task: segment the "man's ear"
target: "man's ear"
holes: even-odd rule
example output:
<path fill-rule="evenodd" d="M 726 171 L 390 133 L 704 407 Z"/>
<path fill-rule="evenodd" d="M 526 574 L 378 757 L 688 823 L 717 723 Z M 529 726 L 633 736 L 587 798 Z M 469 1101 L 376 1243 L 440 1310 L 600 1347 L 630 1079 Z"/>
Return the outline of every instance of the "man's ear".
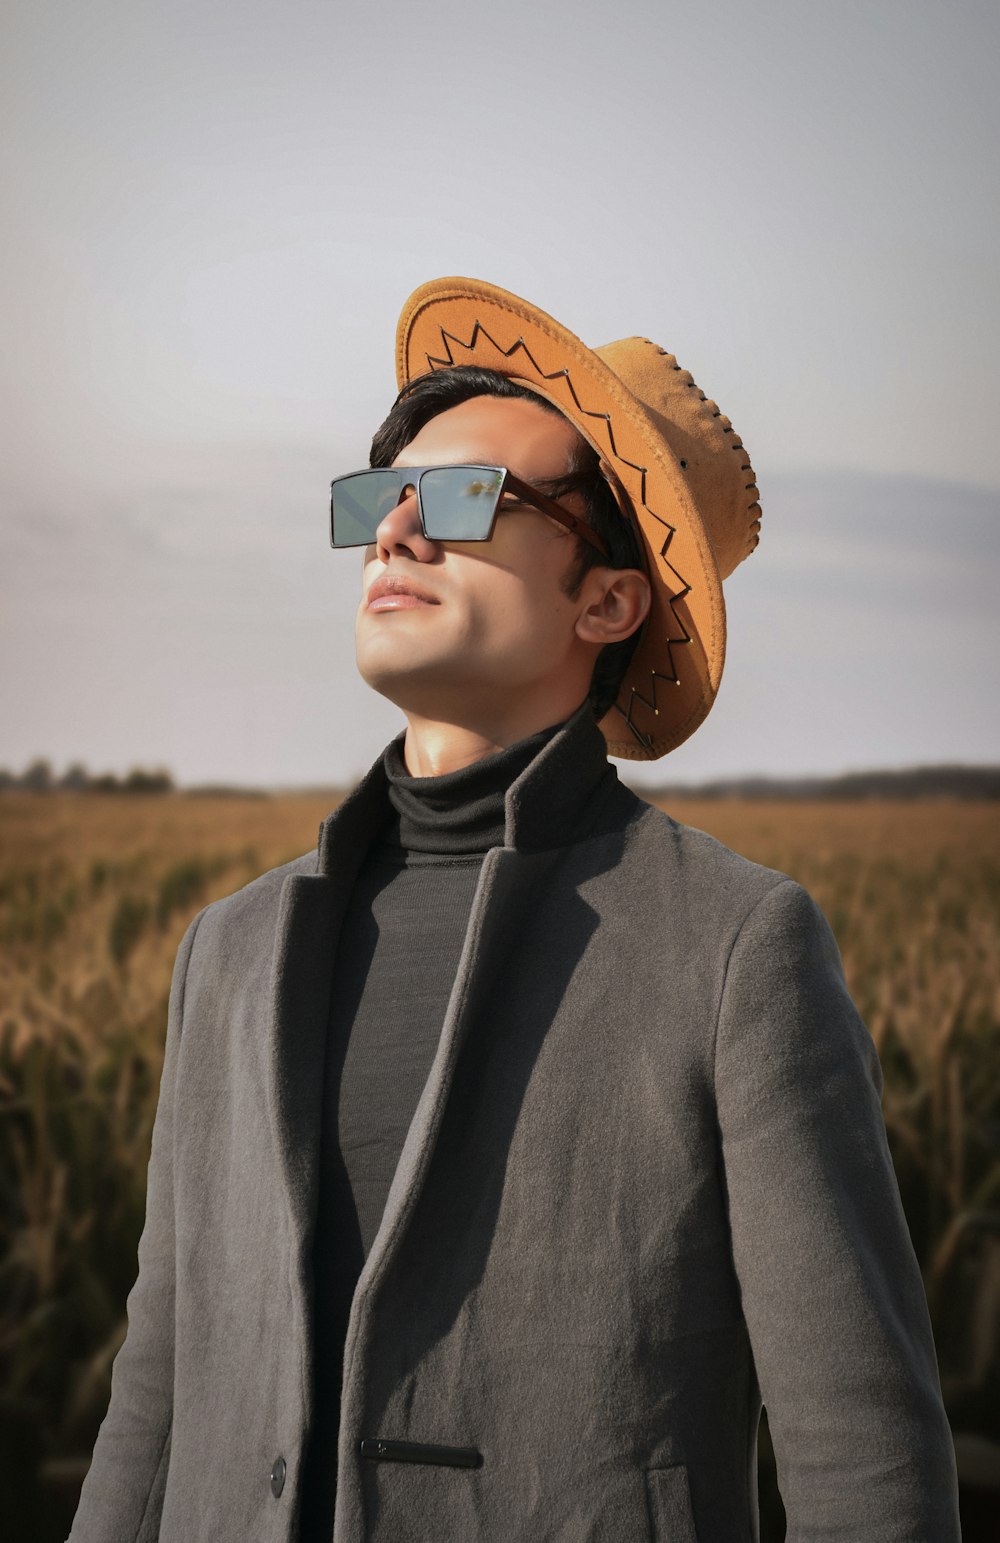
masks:
<path fill-rule="evenodd" d="M 648 577 L 639 570 L 595 567 L 586 574 L 581 596 L 583 604 L 575 625 L 576 634 L 584 641 L 604 645 L 624 640 L 638 628 L 647 616 L 651 601 L 651 591 Z"/>

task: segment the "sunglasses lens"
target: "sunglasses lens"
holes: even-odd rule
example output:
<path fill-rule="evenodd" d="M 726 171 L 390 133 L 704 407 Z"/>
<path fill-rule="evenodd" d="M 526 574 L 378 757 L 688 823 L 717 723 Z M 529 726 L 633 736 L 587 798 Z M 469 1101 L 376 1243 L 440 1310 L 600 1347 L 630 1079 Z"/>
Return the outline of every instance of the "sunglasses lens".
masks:
<path fill-rule="evenodd" d="M 374 543 L 376 529 L 381 521 L 400 499 L 402 488 L 399 476 L 395 471 L 374 469 L 336 480 L 332 487 L 332 537 L 334 546 L 352 546 Z"/>
<path fill-rule="evenodd" d="M 425 470 L 421 483 L 421 494 L 426 532 L 430 540 L 484 540 L 488 538 L 503 479 L 503 473 L 487 467 L 447 466 Z"/>

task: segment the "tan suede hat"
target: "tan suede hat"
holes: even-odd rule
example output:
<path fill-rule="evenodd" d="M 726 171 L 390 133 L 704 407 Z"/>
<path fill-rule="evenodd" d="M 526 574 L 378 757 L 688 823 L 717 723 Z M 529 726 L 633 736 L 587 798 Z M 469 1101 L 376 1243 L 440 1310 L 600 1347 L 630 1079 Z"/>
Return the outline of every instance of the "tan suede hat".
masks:
<path fill-rule="evenodd" d="M 452 276 L 420 286 L 404 305 L 397 332 L 397 379 L 400 387 L 429 371 L 469 364 L 496 370 L 526 385 L 561 409 L 602 457 L 612 485 L 617 478 L 634 506 L 653 584 L 652 608 L 615 705 L 600 723 L 612 755 L 632 759 L 656 759 L 681 743 L 701 724 L 714 702 L 723 669 L 726 633 L 722 580 L 757 546 L 761 512 L 755 479 L 746 451 L 731 425 L 669 353 L 645 339 L 634 337 L 592 349 L 537 307 L 491 284 Z"/>

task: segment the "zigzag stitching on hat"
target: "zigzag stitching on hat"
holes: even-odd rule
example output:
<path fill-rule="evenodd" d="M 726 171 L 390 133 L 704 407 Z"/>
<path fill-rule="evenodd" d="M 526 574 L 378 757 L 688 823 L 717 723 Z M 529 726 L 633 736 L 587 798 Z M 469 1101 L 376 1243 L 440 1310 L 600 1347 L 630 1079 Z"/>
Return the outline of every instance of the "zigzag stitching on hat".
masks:
<path fill-rule="evenodd" d="M 631 686 L 627 711 L 616 701 L 613 706 L 623 717 L 630 732 L 646 750 L 653 746 L 653 736 L 639 729 L 632 719 L 637 700 L 654 715 L 658 717 L 657 681 L 663 681 L 673 685 L 680 685 L 680 679 L 673 653 L 674 646 L 690 644 L 693 636 L 687 629 L 676 608 L 677 603 L 683 601 L 692 590 L 666 555 L 675 534 L 675 527 L 651 510 L 643 497 L 643 504 L 650 516 L 664 527 L 667 533 L 659 551 L 660 558 L 680 585 L 678 592 L 668 598 L 669 609 L 682 636 L 676 638 L 666 637 L 666 646 L 671 673 L 665 674 L 654 669 L 650 672 L 652 687 L 651 696 L 647 697 L 637 686 Z"/>
<path fill-rule="evenodd" d="M 663 681 L 672 685 L 680 685 L 676 671 L 668 676 L 654 669 L 651 673 L 652 685 L 652 695 L 648 697 L 635 687 L 630 688 L 630 699 L 627 709 L 622 707 L 617 701 L 613 704 L 614 710 L 621 715 L 630 731 L 643 748 L 650 749 L 654 743 L 652 734 L 639 729 L 633 720 L 633 710 L 637 698 L 654 716 L 658 715 L 657 696 L 657 681 Z M 691 637 L 686 637 L 673 642 L 689 642 Z M 671 656 L 671 667 L 674 661 Z M 671 646 L 668 641 L 668 651 Z"/>
<path fill-rule="evenodd" d="M 500 345 L 477 319 L 468 342 L 440 327 L 441 338 L 447 357 L 439 359 L 428 352 L 425 356 L 430 369 L 458 367 L 452 349 L 452 342 L 468 352 L 473 352 L 480 334 L 507 360 L 520 351 L 526 355 L 538 377 L 546 381 L 564 378 L 577 408 L 584 416 L 603 420 L 606 424 L 612 453 L 622 463 L 640 474 L 641 503 L 647 513 L 668 531 L 659 554 L 665 565 L 681 587 L 678 594 L 668 597 L 668 604 L 682 636 L 666 640 L 671 673 L 667 675 L 651 670 L 652 694 L 649 699 L 636 687 L 631 687 L 628 708 L 624 710 L 617 701 L 613 704 L 642 748 L 649 749 L 653 743 L 652 735 L 640 730 L 631 719 L 637 698 L 654 716 L 658 714 L 656 683 L 661 680 L 677 686 L 680 682 L 673 651 L 674 646 L 691 643 L 692 636 L 674 607 L 691 592 L 691 587 L 666 556 L 676 529 L 650 508 L 646 500 L 646 468 L 631 461 L 618 451 L 610 414 L 588 410 L 580 400 L 567 367 L 548 373 L 542 370 L 521 336 L 509 349 Z"/>
<path fill-rule="evenodd" d="M 614 706 L 624 719 L 628 728 L 643 747 L 649 749 L 653 743 L 652 735 L 640 730 L 633 721 L 633 710 L 637 699 L 656 717 L 659 712 L 657 693 L 657 681 L 663 681 L 672 685 L 679 685 L 680 681 L 673 655 L 673 646 L 691 643 L 692 637 L 675 609 L 675 603 L 684 600 L 692 587 L 686 583 L 666 555 L 676 530 L 664 519 L 647 508 L 647 512 L 666 528 L 667 534 L 660 550 L 660 556 L 681 585 L 681 590 L 669 600 L 672 613 L 683 635 L 678 638 L 667 638 L 667 649 L 670 660 L 671 674 L 665 674 L 656 670 L 651 670 L 652 693 L 648 697 L 637 687 L 631 687 L 628 708 L 624 710 L 616 700 Z"/>
<path fill-rule="evenodd" d="M 580 400 L 567 367 L 547 373 L 542 370 L 522 336 L 508 349 L 503 348 L 477 320 L 468 343 L 440 328 L 442 338 L 448 357 L 439 359 L 429 354 L 425 356 L 431 368 L 457 366 L 451 350 L 452 341 L 471 353 L 480 334 L 500 353 L 509 360 L 518 351 L 525 353 L 539 379 L 550 382 L 561 377 L 565 380 L 576 406 L 584 416 L 602 420 L 606 425 L 612 453 L 621 463 L 641 474 L 641 500 L 644 508 L 655 518 L 659 519 L 649 507 L 645 496 L 647 469 L 624 456 L 618 449 L 610 414 L 587 409 Z"/>
<path fill-rule="evenodd" d="M 560 377 L 564 378 L 577 407 L 584 416 L 603 420 L 606 424 L 613 454 L 626 465 L 640 473 L 643 480 L 643 503 L 645 507 L 645 483 L 646 469 L 622 456 L 616 446 L 610 415 L 585 408 L 579 398 L 567 368 L 547 373 L 542 370 L 522 336 L 508 349 L 503 348 L 480 322 L 476 321 L 469 342 L 465 343 L 459 336 L 449 333 L 442 327 L 440 336 L 449 356 L 445 359 L 437 359 L 429 354 L 425 356 L 431 368 L 455 366 L 456 362 L 451 350 L 452 341 L 471 353 L 480 334 L 500 353 L 508 360 L 519 351 L 524 353 L 541 380 L 552 381 Z"/>

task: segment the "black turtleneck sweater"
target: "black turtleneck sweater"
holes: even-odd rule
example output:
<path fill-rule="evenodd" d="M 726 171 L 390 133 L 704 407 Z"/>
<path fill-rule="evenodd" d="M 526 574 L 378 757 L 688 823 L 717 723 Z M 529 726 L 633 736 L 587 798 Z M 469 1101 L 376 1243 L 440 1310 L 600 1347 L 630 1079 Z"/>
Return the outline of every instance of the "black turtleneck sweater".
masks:
<path fill-rule="evenodd" d="M 388 746 L 384 760 L 393 815 L 360 870 L 336 947 L 331 1015 L 325 1061 L 317 1223 L 313 1257 L 315 1290 L 314 1423 L 304 1481 L 299 1543 L 331 1543 L 343 1351 L 352 1297 L 364 1262 L 376 1234 L 405 1137 L 434 1056 L 467 929 L 472 901 L 486 851 L 504 843 L 506 791 L 558 729 L 559 724 L 456 772 L 424 779 L 407 774 L 400 739 Z"/>

